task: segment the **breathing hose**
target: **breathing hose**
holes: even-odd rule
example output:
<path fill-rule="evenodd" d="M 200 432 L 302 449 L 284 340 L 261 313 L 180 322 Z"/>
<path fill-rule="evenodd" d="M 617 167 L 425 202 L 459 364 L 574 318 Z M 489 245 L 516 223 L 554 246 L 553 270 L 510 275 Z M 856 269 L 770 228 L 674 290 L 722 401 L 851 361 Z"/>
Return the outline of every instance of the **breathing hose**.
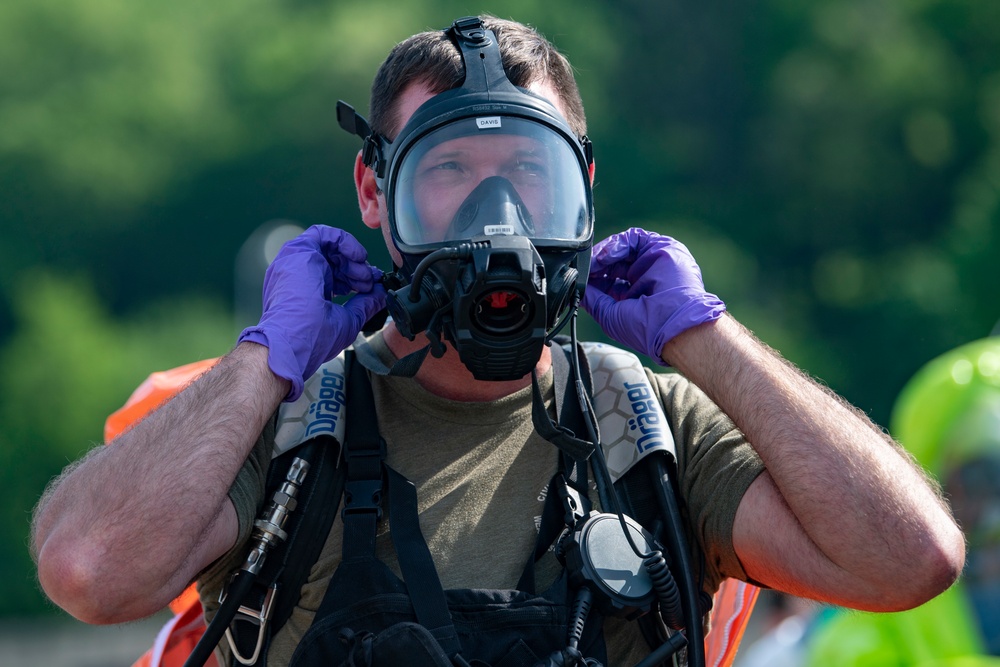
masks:
<path fill-rule="evenodd" d="M 686 630 L 689 667 L 704 667 L 706 658 L 704 648 L 704 635 L 698 596 L 685 537 L 681 528 L 681 517 L 677 502 L 672 492 L 671 482 L 666 463 L 657 455 L 649 469 L 653 479 L 653 486 L 657 501 L 662 511 L 667 518 L 666 529 L 669 537 L 668 541 L 673 551 L 672 555 L 678 565 L 683 582 L 681 601 L 684 616 L 688 619 Z"/>
<path fill-rule="evenodd" d="M 256 579 L 256 575 L 244 570 L 239 570 L 235 577 L 230 583 L 228 593 L 210 624 L 185 662 L 183 667 L 203 667 L 224 635 L 231 621 L 235 616 Z"/>

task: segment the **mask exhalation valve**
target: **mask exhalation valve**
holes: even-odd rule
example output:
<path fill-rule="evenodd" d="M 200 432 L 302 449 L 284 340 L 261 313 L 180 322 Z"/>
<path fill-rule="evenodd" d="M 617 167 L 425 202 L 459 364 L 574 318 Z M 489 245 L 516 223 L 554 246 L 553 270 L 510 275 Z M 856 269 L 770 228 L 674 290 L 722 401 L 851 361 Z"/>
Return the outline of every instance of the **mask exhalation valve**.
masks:
<path fill-rule="evenodd" d="M 519 332 L 530 320 L 530 310 L 528 301 L 520 292 L 507 289 L 497 289 L 482 296 L 477 302 L 473 320 L 484 332 L 495 335 L 503 335 Z"/>

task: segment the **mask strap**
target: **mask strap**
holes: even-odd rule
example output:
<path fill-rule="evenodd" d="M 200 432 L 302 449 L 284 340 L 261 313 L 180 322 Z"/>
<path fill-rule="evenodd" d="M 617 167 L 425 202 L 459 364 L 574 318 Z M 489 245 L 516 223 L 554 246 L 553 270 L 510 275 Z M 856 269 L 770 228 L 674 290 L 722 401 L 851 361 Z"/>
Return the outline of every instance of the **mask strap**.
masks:
<path fill-rule="evenodd" d="M 481 19 L 474 16 L 456 20 L 448 32 L 460 50 L 465 67 L 465 79 L 461 88 L 477 92 L 520 92 L 509 80 L 504 70 L 496 36 L 492 31 L 485 28 Z"/>
<path fill-rule="evenodd" d="M 430 345 L 398 359 L 391 367 L 385 364 L 367 341 L 363 335 L 359 334 L 353 345 L 358 361 L 371 372 L 381 376 L 405 377 L 409 378 L 414 377 L 419 370 L 430 349 Z"/>

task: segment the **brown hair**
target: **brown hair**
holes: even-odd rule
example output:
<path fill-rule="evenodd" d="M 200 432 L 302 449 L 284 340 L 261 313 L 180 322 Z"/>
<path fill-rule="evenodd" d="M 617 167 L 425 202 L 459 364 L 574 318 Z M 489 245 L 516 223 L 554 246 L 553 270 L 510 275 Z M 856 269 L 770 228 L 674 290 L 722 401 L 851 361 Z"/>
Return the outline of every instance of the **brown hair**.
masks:
<path fill-rule="evenodd" d="M 422 82 L 434 95 L 456 87 L 464 80 L 464 69 L 460 52 L 443 30 L 419 33 L 396 45 L 378 70 L 372 86 L 370 105 L 370 125 L 376 133 L 393 139 L 399 130 L 398 98 L 409 85 Z M 525 88 L 534 83 L 544 81 L 551 84 L 560 98 L 569 125 L 578 136 L 586 135 L 586 121 L 581 97 L 569 62 L 552 44 L 532 27 L 483 14 L 482 19 L 485 26 L 496 34 L 505 71 L 513 85 Z"/>

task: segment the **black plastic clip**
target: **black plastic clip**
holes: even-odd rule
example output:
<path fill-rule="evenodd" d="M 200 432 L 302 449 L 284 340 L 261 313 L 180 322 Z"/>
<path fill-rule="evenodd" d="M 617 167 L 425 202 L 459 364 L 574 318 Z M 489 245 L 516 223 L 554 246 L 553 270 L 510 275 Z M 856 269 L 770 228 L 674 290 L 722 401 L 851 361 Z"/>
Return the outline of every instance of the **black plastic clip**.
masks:
<path fill-rule="evenodd" d="M 360 442 L 354 447 L 348 447 L 345 453 L 345 461 L 347 466 L 348 478 L 345 484 L 342 519 L 352 514 L 374 512 L 377 520 L 382 517 L 382 499 L 384 484 L 383 462 L 386 456 L 386 444 L 383 438 L 378 437 L 376 442 L 371 438 Z"/>
<path fill-rule="evenodd" d="M 476 16 L 458 18 L 453 24 L 453 30 L 457 38 L 472 46 L 482 46 L 489 43 L 489 38 L 487 33 L 480 18 Z"/>
<path fill-rule="evenodd" d="M 590 509 L 590 503 L 589 498 L 585 500 L 581 493 L 569 484 L 561 473 L 556 484 L 556 488 L 564 510 L 564 522 L 567 526 L 571 527 L 575 526 L 578 522 L 588 516 Z"/>
<path fill-rule="evenodd" d="M 364 165 L 373 169 L 379 178 L 383 178 L 385 169 L 384 162 L 381 158 L 381 140 L 372 130 L 366 119 L 362 116 L 350 105 L 339 99 L 336 106 L 336 114 L 338 122 L 341 128 L 350 133 L 359 137 L 363 140 L 362 159 Z"/>
<path fill-rule="evenodd" d="M 381 479 L 373 480 L 364 479 L 345 483 L 344 506 L 342 510 L 342 518 L 346 519 L 347 515 L 369 512 L 375 512 L 377 520 L 382 517 L 382 506 L 381 508 L 383 483 Z"/>

